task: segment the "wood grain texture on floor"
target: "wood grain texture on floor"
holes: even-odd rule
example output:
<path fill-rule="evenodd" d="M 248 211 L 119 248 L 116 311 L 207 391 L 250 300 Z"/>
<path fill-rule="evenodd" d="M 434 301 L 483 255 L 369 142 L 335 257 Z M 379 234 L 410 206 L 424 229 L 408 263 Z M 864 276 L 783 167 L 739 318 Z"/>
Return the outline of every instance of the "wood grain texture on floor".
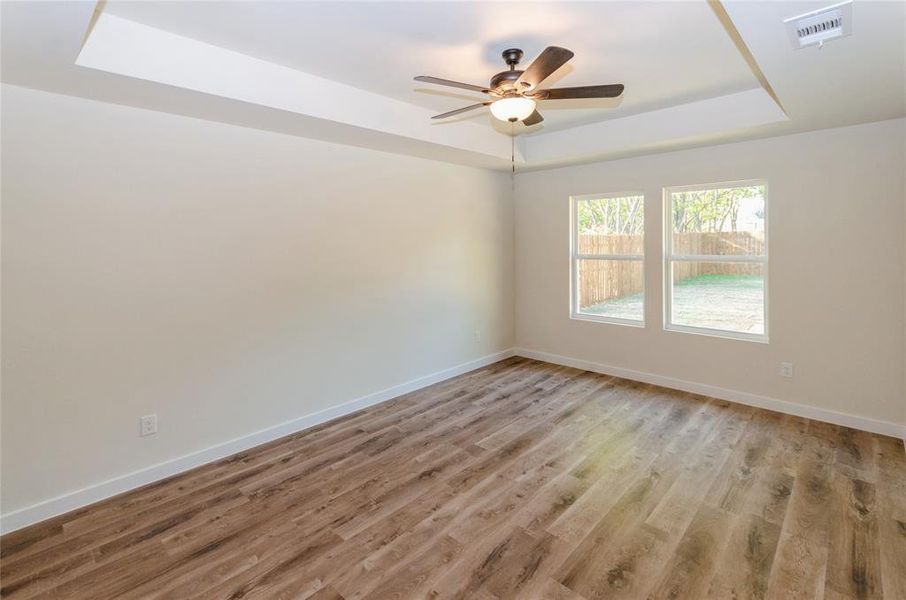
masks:
<path fill-rule="evenodd" d="M 0 539 L 2 598 L 268 598 L 327 600 L 427 598 L 590 600 L 600 598 L 744 599 L 906 599 L 906 455 L 900 440 L 527 359 L 513 358 L 154 484 L 7 535 Z"/>

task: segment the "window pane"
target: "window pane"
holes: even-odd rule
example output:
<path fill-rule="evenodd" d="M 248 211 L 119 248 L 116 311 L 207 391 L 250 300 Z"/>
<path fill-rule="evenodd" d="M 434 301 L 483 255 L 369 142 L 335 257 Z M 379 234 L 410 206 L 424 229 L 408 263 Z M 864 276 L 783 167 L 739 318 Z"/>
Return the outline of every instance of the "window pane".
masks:
<path fill-rule="evenodd" d="M 748 263 L 683 262 L 677 261 L 672 263 L 673 288 L 672 293 L 672 324 L 756 334 L 764 334 L 764 265 Z"/>
<path fill-rule="evenodd" d="M 584 259 L 576 261 L 577 271 L 577 292 L 578 309 L 579 313 L 615 318 L 642 321 L 644 316 L 644 292 L 643 263 L 639 260 L 617 260 Z"/>
<path fill-rule="evenodd" d="M 644 201 L 642 195 L 629 197 L 577 200 L 577 249 L 579 254 L 600 254 L 641 255 L 643 251 L 644 211 Z"/>
<path fill-rule="evenodd" d="M 765 255 L 765 203 L 764 186 L 750 186 L 694 191 L 671 192 L 673 229 L 673 255 Z"/>

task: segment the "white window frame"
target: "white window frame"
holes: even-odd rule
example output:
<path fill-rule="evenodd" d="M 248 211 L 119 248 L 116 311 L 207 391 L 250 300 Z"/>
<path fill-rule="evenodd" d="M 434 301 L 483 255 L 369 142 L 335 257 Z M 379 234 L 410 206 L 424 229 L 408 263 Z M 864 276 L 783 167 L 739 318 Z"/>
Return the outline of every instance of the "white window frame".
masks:
<path fill-rule="evenodd" d="M 570 319 L 645 328 L 645 315 L 647 308 L 647 293 L 644 245 L 647 234 L 643 226 L 643 252 L 639 255 L 595 254 L 578 254 L 578 203 L 585 200 L 625 198 L 630 197 L 642 197 L 642 208 L 646 210 L 644 193 L 637 191 L 578 195 L 570 197 Z M 638 320 L 583 313 L 579 311 L 578 274 L 578 261 L 583 259 L 604 260 L 622 260 L 637 261 L 642 264 L 643 278 L 642 319 Z"/>
<path fill-rule="evenodd" d="M 769 194 L 767 181 L 760 179 L 745 180 L 691 185 L 672 186 L 663 188 L 664 257 L 663 264 L 664 308 L 663 322 L 664 330 L 763 343 L 769 343 L 769 275 L 768 271 L 769 235 Z M 673 291 L 672 268 L 673 262 L 686 262 L 739 263 L 761 263 L 764 280 L 763 296 L 764 334 L 759 334 L 704 327 L 689 326 L 672 323 L 672 299 Z M 737 187 L 750 187 L 761 185 L 764 189 L 764 254 L 760 256 L 734 255 L 673 255 L 673 223 L 672 194 L 677 192 L 692 191 L 704 191 Z"/>

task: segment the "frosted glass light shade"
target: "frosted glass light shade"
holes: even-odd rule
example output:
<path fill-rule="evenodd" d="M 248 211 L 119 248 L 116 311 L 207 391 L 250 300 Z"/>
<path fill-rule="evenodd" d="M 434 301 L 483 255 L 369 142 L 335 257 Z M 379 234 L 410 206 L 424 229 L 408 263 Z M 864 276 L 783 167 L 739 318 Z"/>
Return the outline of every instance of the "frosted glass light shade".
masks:
<path fill-rule="evenodd" d="M 513 97 L 503 98 L 492 103 L 490 109 L 493 116 L 502 121 L 508 121 L 514 119 L 521 121 L 527 118 L 534 112 L 536 105 L 535 100 L 518 96 Z"/>

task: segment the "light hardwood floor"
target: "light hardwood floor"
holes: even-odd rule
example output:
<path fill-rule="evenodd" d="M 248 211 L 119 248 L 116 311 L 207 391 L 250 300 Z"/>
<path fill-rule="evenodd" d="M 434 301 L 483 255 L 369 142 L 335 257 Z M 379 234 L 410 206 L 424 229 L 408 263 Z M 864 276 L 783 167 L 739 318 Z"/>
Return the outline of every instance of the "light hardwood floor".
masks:
<path fill-rule="evenodd" d="M 899 440 L 517 357 L 504 361 L 352 415 L 3 537 L 0 564 L 3 598 L 310 598 L 314 600 L 366 598 L 515 598 L 576 600 L 598 598 L 824 598 L 906 598 L 906 455 Z"/>

